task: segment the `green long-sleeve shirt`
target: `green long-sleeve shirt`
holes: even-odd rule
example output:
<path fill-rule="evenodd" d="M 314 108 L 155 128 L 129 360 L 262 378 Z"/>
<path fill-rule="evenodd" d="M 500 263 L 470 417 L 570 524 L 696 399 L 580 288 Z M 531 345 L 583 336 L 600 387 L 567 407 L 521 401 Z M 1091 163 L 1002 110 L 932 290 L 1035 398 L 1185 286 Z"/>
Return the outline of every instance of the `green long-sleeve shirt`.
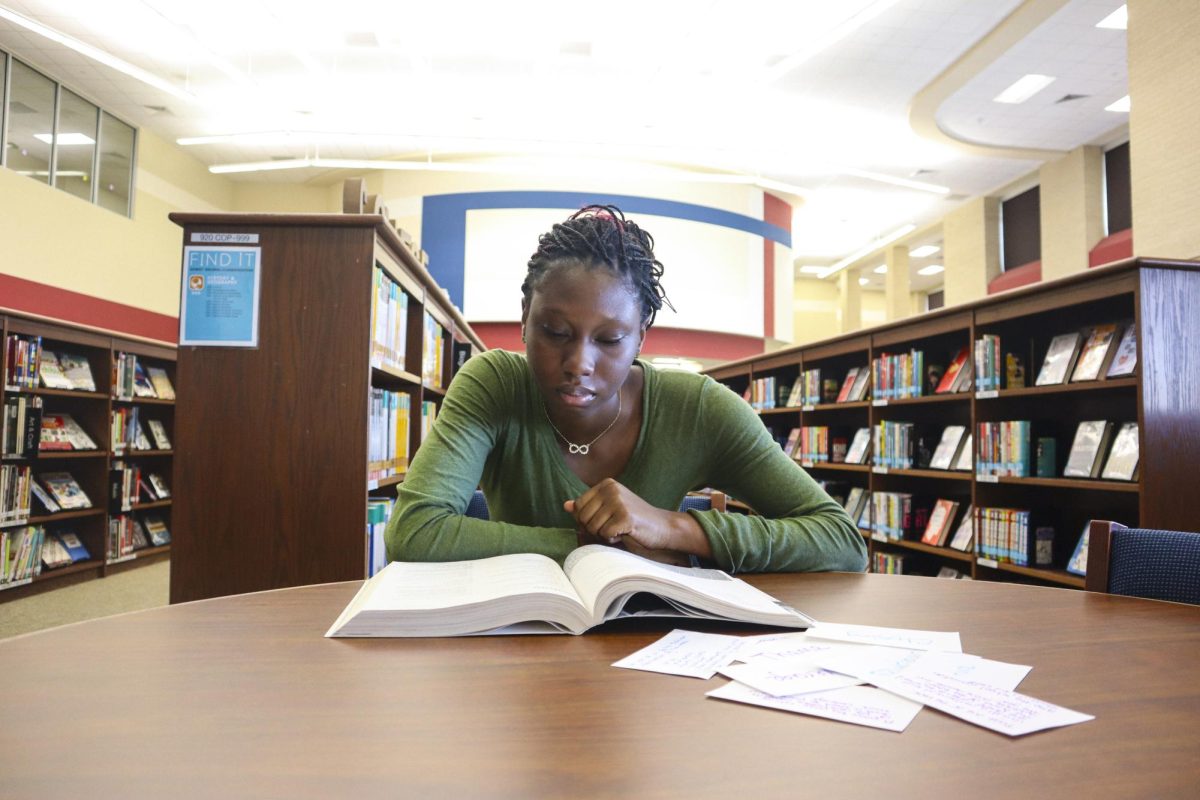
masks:
<path fill-rule="evenodd" d="M 410 466 L 386 531 L 387 554 L 391 560 L 420 561 L 467 560 L 514 552 L 538 552 L 561 561 L 576 545 L 575 523 L 562 505 L 589 488 L 567 467 L 545 413 L 532 373 L 523 355 L 493 349 L 469 360 L 452 381 L 433 427 Z M 639 360 L 644 375 L 642 427 L 630 460 L 616 480 L 656 507 L 675 511 L 689 489 L 706 486 L 726 492 L 754 507 L 761 517 L 713 511 L 690 511 L 708 538 L 716 564 L 726 571 L 862 571 L 867 563 L 864 542 L 851 518 L 772 439 L 750 406 L 728 389 L 705 376 L 657 369 Z M 491 520 L 470 519 L 462 514 L 477 484 L 487 497 Z"/>

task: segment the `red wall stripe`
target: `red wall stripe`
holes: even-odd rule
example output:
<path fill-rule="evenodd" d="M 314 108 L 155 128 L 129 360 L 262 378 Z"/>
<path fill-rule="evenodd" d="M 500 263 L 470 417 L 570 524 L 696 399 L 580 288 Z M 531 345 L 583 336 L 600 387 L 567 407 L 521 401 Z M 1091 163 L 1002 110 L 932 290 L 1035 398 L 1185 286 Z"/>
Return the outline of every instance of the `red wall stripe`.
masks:
<path fill-rule="evenodd" d="M 1133 244 L 1132 229 L 1126 229 L 1112 234 L 1101 240 L 1089 253 L 1089 267 L 1093 267 L 1133 256 Z"/>
<path fill-rule="evenodd" d="M 1014 268 L 1005 271 L 989 283 L 988 288 L 989 295 L 1004 291 L 1039 282 L 1042 278 L 1041 269 L 1041 261 L 1039 260 Z"/>
<path fill-rule="evenodd" d="M 118 334 L 124 334 L 172 343 L 178 340 L 178 318 L 119 303 L 92 297 L 84 294 L 0 273 L 0 306 L 10 309 L 61 321 L 103 329 Z"/>
<path fill-rule="evenodd" d="M 764 337 L 774 337 L 776 332 L 775 317 L 775 255 L 774 240 L 763 238 L 764 290 Z M 763 209 L 764 221 L 790 232 L 792 225 L 792 208 L 790 204 L 764 191 L 763 196 Z"/>
<path fill-rule="evenodd" d="M 669 328 L 651 327 L 642 350 L 648 354 L 723 360 L 733 360 L 760 354 L 765 350 L 762 338 L 732 334 Z M 520 324 L 515 322 L 471 322 L 471 327 L 488 347 L 523 352 L 524 348 L 520 335 Z"/>

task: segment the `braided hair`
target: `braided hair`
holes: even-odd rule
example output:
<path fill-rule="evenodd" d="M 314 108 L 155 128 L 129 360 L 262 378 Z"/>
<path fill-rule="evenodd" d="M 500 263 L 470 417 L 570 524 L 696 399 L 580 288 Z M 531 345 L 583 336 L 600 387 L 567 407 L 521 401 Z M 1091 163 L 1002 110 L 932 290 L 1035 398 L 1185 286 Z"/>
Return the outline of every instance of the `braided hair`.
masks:
<path fill-rule="evenodd" d="M 551 269 L 564 262 L 575 262 L 590 266 L 606 266 L 628 281 L 641 305 L 641 323 L 649 328 L 664 303 L 674 311 L 660 282 L 664 266 L 654 257 L 652 236 L 631 220 L 627 220 L 620 209 L 612 205 L 588 205 L 573 214 L 564 222 L 553 225 L 551 231 L 540 236 L 537 250 L 527 264 L 527 274 L 521 288 L 526 304 L 531 302 L 533 291 Z"/>

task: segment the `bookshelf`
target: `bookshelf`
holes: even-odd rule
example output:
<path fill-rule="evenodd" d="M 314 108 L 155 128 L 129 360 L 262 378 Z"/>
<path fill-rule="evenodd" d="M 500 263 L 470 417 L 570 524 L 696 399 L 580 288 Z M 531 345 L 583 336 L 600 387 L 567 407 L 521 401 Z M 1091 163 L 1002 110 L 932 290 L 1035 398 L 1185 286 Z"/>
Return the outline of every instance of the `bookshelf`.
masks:
<path fill-rule="evenodd" d="M 822 402 L 790 407 L 777 390 L 774 408 L 759 410 L 763 422 L 782 443 L 792 427 L 827 427 L 830 442 L 848 440 L 860 427 L 874 431 L 883 423 L 906 424 L 914 463 L 884 466 L 870 454 L 864 465 L 796 458 L 816 479 L 827 482 L 831 494 L 847 497 L 852 489 L 911 497 L 911 523 L 899 538 L 882 533 L 872 502 L 860 528 L 869 545 L 872 566 L 901 555 L 907 573 L 932 574 L 947 566 L 973 578 L 1083 588 L 1084 578 L 1065 569 L 1089 519 L 1111 519 L 1133 526 L 1200 532 L 1200 507 L 1193 502 L 1195 476 L 1200 470 L 1200 341 L 1188 321 L 1190 310 L 1200 306 L 1200 263 L 1135 257 L 1079 274 L 834 338 L 719 365 L 706 373 L 741 395 L 766 378 L 785 388 L 815 369 L 842 382 L 850 369 L 872 365 L 885 354 L 922 354 L 909 360 L 914 376 L 921 365 L 922 393 L 918 396 L 868 396 L 868 402 Z M 1053 337 L 1110 323 L 1130 324 L 1137 335 L 1137 366 L 1134 375 L 1034 386 Z M 1016 559 L 983 550 L 981 518 L 974 516 L 974 544 L 967 552 L 922 543 L 923 515 L 940 498 L 959 503 L 951 531 L 957 528 L 967 507 L 1028 512 L 1027 545 Z M 1093 420 L 1138 424 L 1139 465 L 1133 481 L 1064 477 L 1063 470 L 1079 422 Z M 931 365 L 947 366 L 964 347 L 973 365 L 975 343 L 985 336 L 999 337 L 1002 365 L 1010 353 L 1024 365 L 1024 385 L 1012 385 L 1002 366 L 999 385 L 981 390 L 973 379 L 962 391 L 938 394 L 927 370 Z M 1029 444 L 1010 438 L 1024 454 L 1028 476 L 981 473 L 980 423 L 1028 422 Z M 973 435 L 968 469 L 930 469 L 928 462 L 943 430 L 957 424 Z M 1035 473 L 1037 439 L 1054 438 L 1056 455 L 1051 475 Z M 1035 541 L 1039 526 L 1050 544 L 1050 563 L 1037 563 Z M 1019 524 L 1014 515 L 1003 524 Z"/>
<path fill-rule="evenodd" d="M 134 356 L 145 370 L 151 366 L 161 375 L 175 388 L 175 348 L 10 312 L 0 313 L 0 327 L 5 345 L 0 354 L 4 409 L 21 409 L 28 415 L 69 415 L 95 444 L 95 449 L 59 450 L 23 447 L 18 454 L 5 441 L 0 462 L 8 479 L 27 475 L 43 486 L 42 475 L 67 472 L 89 500 L 90 507 L 47 509 L 29 491 L 0 525 L 11 537 L 28 528 L 41 529 L 42 538 L 73 533 L 86 550 L 88 557 L 14 580 L 0 582 L 0 602 L 111 574 L 124 569 L 161 560 L 170 554 L 170 544 L 134 541 L 134 520 L 143 528 L 147 516 L 158 520 L 168 532 L 172 529 L 171 514 L 174 496 L 171 478 L 174 449 L 121 447 L 111 438 L 115 414 L 130 419 L 135 408 L 143 433 L 148 420 L 155 420 L 169 438 L 174 426 L 174 398 L 125 395 L 117 381 L 120 364 L 129 364 L 131 377 Z M 29 346 L 35 342 L 43 355 L 47 352 L 85 362 L 94 387 L 86 389 L 50 388 L 33 370 Z M 120 495 L 119 466 L 127 466 L 131 476 L 143 475 L 146 484 L 153 473 L 169 495 L 160 497 L 153 489 L 140 487 L 134 478 L 124 499 Z M 29 433 L 26 444 L 41 443 L 40 424 L 26 423 Z M 10 417 L 4 431 L 12 434 L 15 423 Z M 40 555 L 34 552 L 29 563 L 40 561 Z M 14 346 L 26 342 L 23 354 Z"/>
<path fill-rule="evenodd" d="M 440 405 L 457 360 L 484 350 L 484 346 L 385 216 L 376 214 L 170 214 L 183 229 L 185 244 L 197 233 L 252 234 L 263 254 L 257 348 L 180 347 L 178 365 L 180 399 L 176 422 L 176 448 L 187 456 L 177 461 L 170 602 L 316 583 L 363 579 L 371 568 L 370 528 L 381 529 L 372 507 L 389 502 L 402 478 L 408 460 L 420 446 L 423 426 Z"/>

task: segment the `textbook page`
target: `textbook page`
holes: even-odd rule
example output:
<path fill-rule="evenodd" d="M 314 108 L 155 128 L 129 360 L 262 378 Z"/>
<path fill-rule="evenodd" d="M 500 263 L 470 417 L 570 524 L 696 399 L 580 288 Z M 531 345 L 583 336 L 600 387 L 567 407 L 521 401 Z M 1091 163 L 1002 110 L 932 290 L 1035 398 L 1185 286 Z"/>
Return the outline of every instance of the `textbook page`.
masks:
<path fill-rule="evenodd" d="M 386 577 L 371 593 L 361 607 L 365 610 L 402 610 L 435 609 L 488 603 L 508 596 L 534 594 L 552 594 L 565 596 L 580 602 L 579 596 L 556 563 L 550 558 L 537 554 L 512 554 L 476 560 L 451 562 L 391 562 L 382 572 Z"/>

